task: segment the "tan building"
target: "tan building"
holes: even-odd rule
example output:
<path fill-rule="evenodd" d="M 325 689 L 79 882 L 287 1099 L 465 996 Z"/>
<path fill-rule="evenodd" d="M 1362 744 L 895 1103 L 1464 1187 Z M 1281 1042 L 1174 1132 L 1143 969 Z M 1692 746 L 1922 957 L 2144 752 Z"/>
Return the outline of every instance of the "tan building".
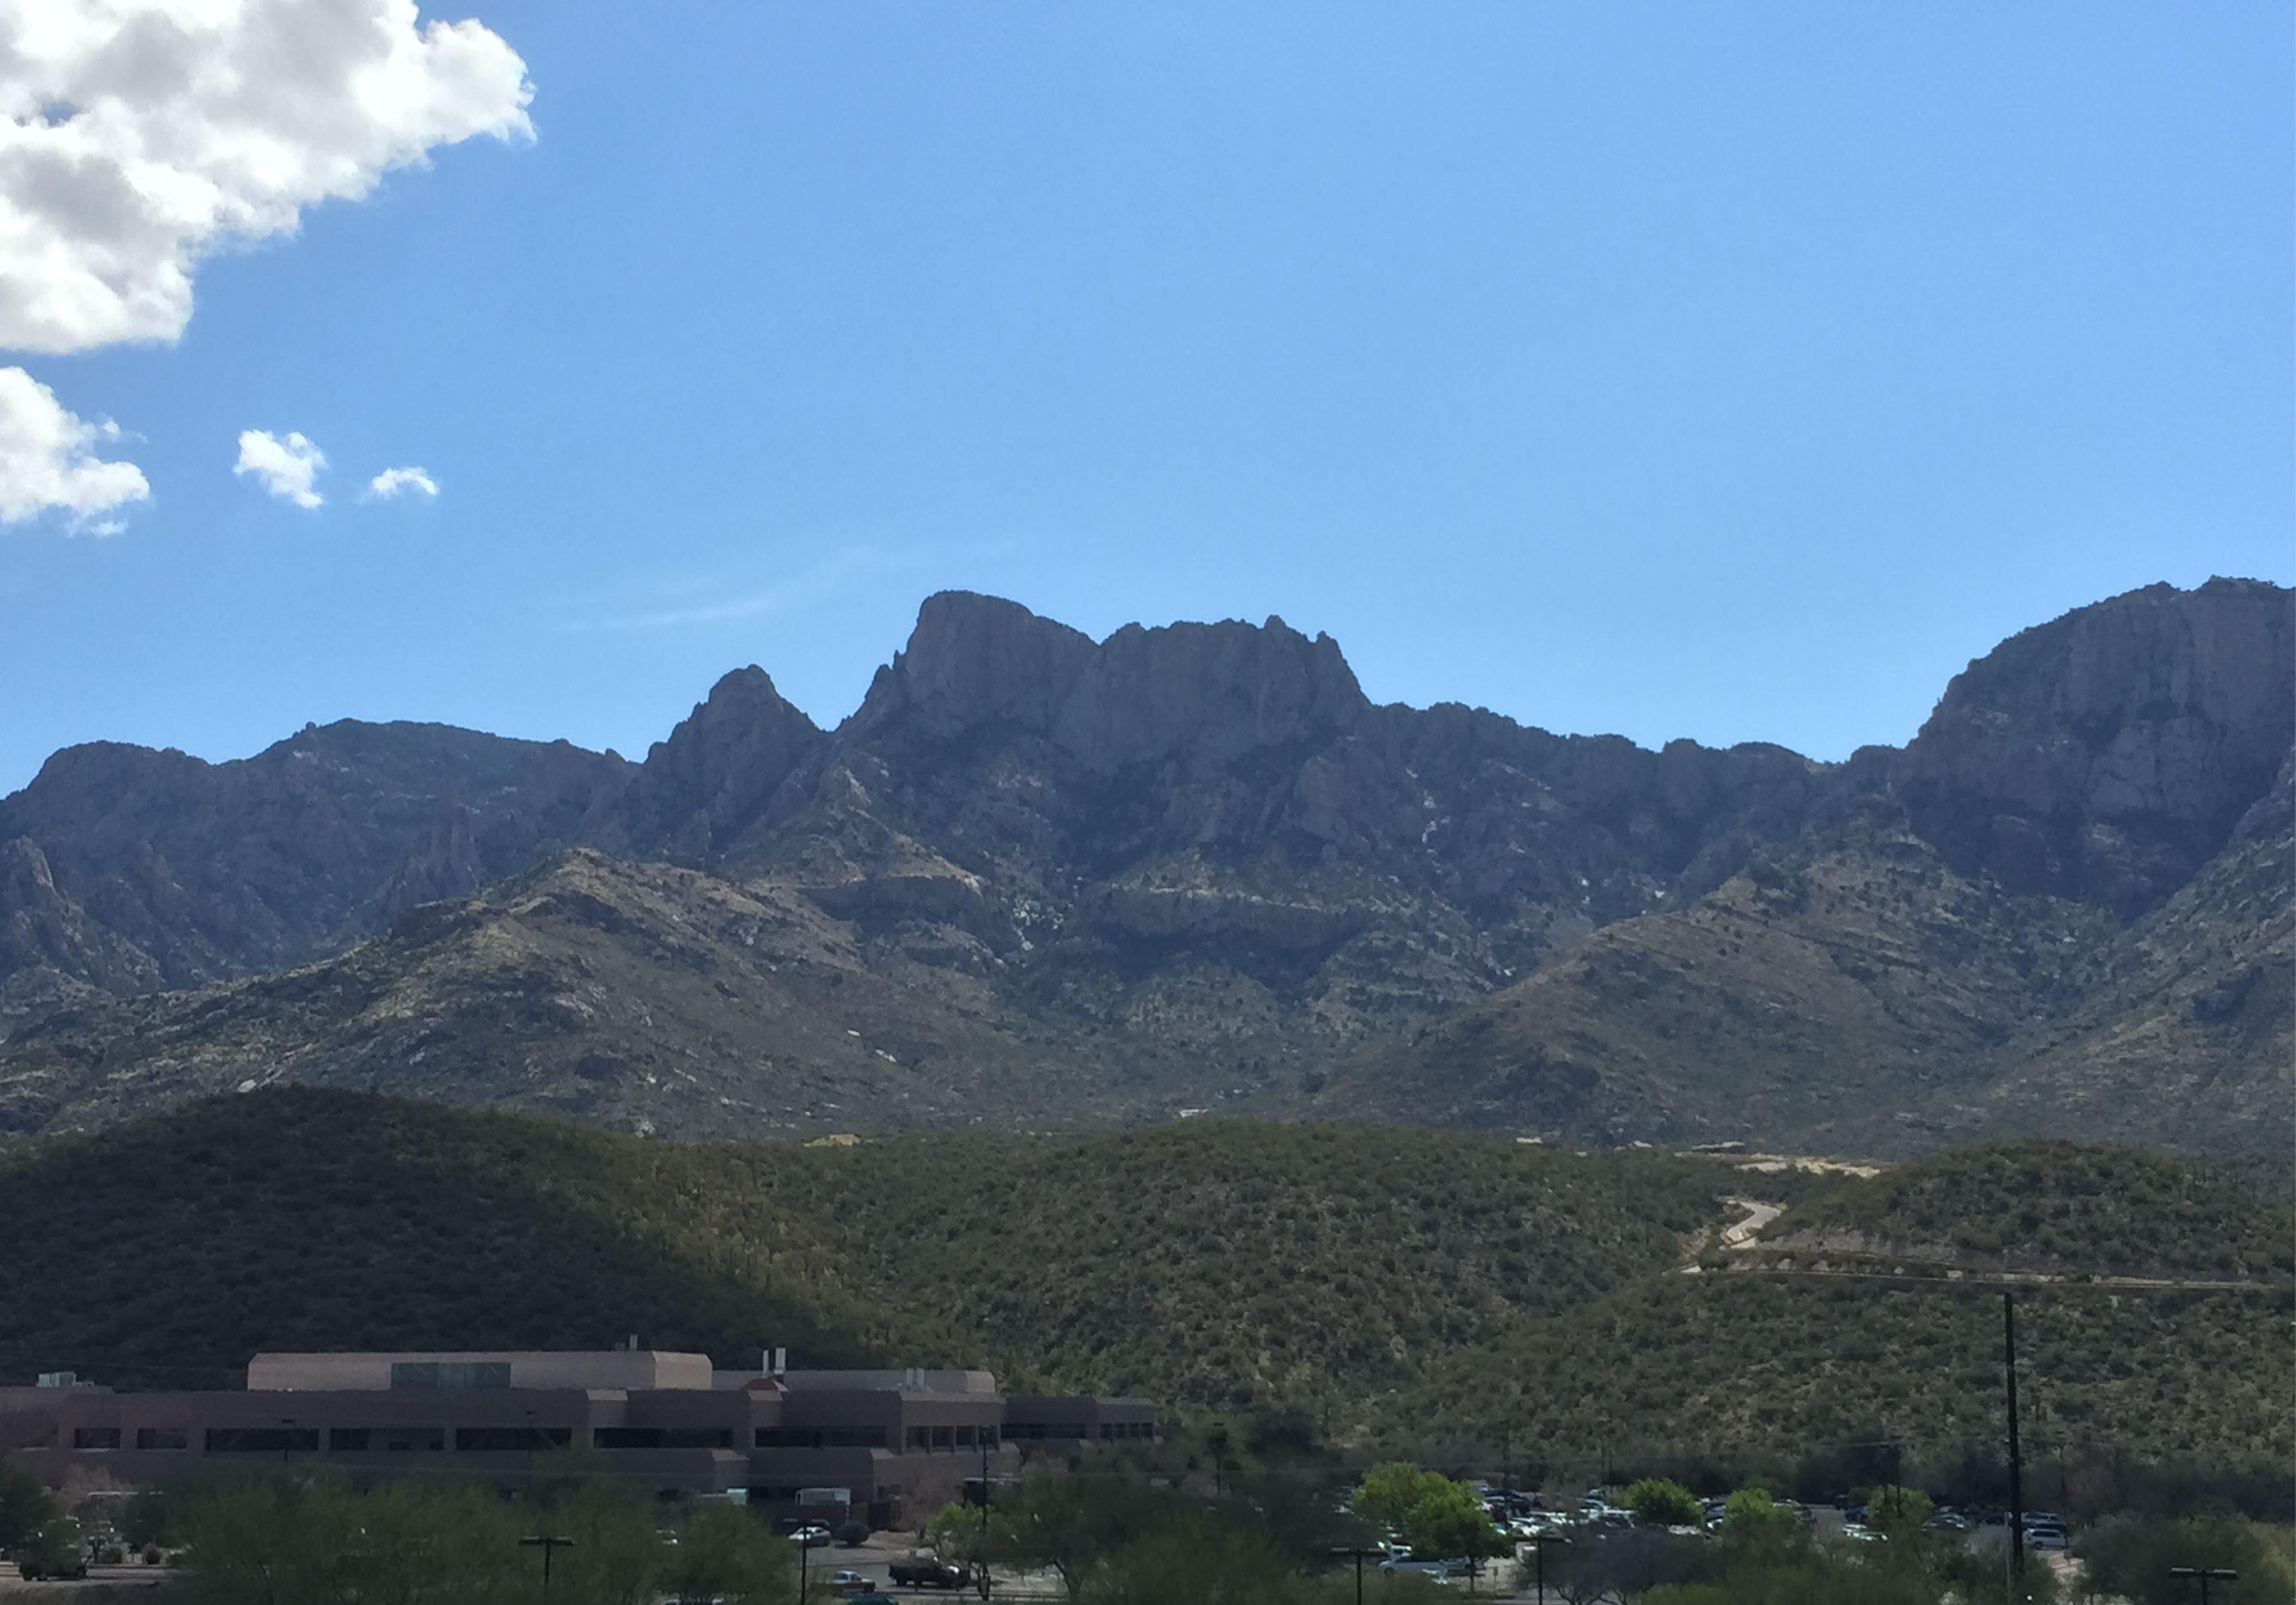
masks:
<path fill-rule="evenodd" d="M 1005 1398 L 989 1372 L 974 1371 L 721 1372 L 705 1355 L 626 1349 L 603 1352 L 449 1352 L 258 1355 L 249 1363 L 245 1390 L 131 1393 L 50 1377 L 35 1388 L 0 1388 L 0 1451 L 54 1485 L 75 1465 L 99 1465 L 131 1486 L 171 1482 L 200 1470 L 320 1463 L 361 1484 L 422 1472 L 475 1475 L 512 1491 L 552 1476 L 553 1452 L 583 1450 L 619 1475 L 667 1497 L 742 1499 L 778 1519 L 864 1520 L 875 1528 L 909 1525 L 958 1494 L 968 1478 L 1014 1476 L 1037 1452 L 1072 1454 L 1156 1434 L 1154 1406 L 1136 1398 Z"/>

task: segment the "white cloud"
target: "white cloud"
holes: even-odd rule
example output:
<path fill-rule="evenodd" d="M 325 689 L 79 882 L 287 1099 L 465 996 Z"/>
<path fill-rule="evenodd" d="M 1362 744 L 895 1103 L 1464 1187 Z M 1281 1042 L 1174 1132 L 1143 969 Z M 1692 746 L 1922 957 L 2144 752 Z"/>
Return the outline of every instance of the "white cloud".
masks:
<path fill-rule="evenodd" d="M 387 469 L 374 476 L 367 488 L 367 495 L 373 499 L 393 499 L 404 492 L 416 492 L 426 497 L 435 497 L 439 493 L 438 484 L 419 464 Z"/>
<path fill-rule="evenodd" d="M 291 430 L 283 439 L 265 430 L 247 430 L 239 436 L 239 457 L 234 470 L 234 475 L 254 474 L 272 495 L 307 509 L 319 508 L 324 499 L 312 488 L 316 473 L 326 464 L 324 454 L 303 434 Z"/>
<path fill-rule="evenodd" d="M 174 340 L 192 313 L 192 273 L 201 254 L 227 237 L 259 239 L 293 231 L 304 205 L 365 195 L 384 171 L 477 135 L 530 135 L 525 64 L 503 39 L 476 21 L 418 23 L 415 0 L 0 0 L 0 347 L 46 353 L 78 351 L 127 340 Z"/>
<path fill-rule="evenodd" d="M 67 511 L 73 528 L 97 534 L 117 533 L 120 523 L 102 516 L 149 497 L 145 476 L 133 463 L 100 460 L 95 454 L 99 443 L 118 438 L 119 430 L 110 423 L 88 423 L 64 408 L 51 391 L 20 367 L 0 368 L 0 523 L 18 524 L 52 509 Z"/>
<path fill-rule="evenodd" d="M 230 239 L 257 240 L 293 232 L 306 205 L 364 197 L 385 171 L 475 135 L 531 136 L 525 63 L 500 37 L 474 20 L 420 22 L 414 0 L 0 0 L 0 348 L 53 355 L 178 337 L 193 310 L 192 275 L 201 255 Z M 94 457 L 103 429 L 83 423 L 20 369 L 0 369 L 0 522 L 18 522 L 50 507 L 68 510 L 77 528 L 112 529 L 96 515 L 149 496 L 149 486 L 135 465 Z M 253 432 L 242 438 L 240 472 L 256 471 L 275 493 L 316 507 L 309 478 L 323 460 L 297 435 L 283 443 Z"/>

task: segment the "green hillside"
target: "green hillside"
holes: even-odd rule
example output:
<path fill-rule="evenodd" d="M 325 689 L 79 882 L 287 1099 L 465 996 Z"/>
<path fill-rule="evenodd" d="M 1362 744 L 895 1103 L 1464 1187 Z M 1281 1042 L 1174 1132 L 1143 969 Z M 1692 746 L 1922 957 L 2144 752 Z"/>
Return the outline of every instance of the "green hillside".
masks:
<path fill-rule="evenodd" d="M 1878 1252 L 1973 1268 L 2051 1271 L 2178 1279 L 2288 1278 L 2296 1273 L 2296 1209 L 2258 1197 L 2225 1175 L 2174 1159 L 2128 1149 L 2041 1141 L 2013 1141 L 1951 1151 L 1869 1178 L 1839 1177 L 1793 1206 L 1762 1235 L 1769 1249 Z"/>
<path fill-rule="evenodd" d="M 0 1275 L 10 1288 L 44 1290 L 0 1306 L 0 1373 L 64 1367 L 146 1384 L 229 1378 L 258 1347 L 604 1346 L 633 1332 L 652 1346 L 707 1350 L 729 1363 L 772 1341 L 808 1363 L 988 1363 L 1019 1380 L 1137 1390 L 1177 1404 L 1242 1405 L 1413 1380 L 1443 1350 L 1522 1314 L 1551 1313 L 1678 1260 L 1684 1241 L 1718 1216 L 1721 1167 L 1660 1156 L 1578 1157 L 1437 1131 L 1207 1123 L 1094 1135 L 954 1134 L 828 1146 L 684 1144 L 620 1136 L 569 1124 L 308 1089 L 281 1089 L 208 1102 L 167 1120 L 17 1146 L 0 1171 Z"/>
<path fill-rule="evenodd" d="M 1930 1222 L 1928 1200 L 1960 1199 L 1940 1230 L 2030 1197 L 2108 1256 L 2133 1241 L 2226 1242 L 2262 1261 L 2274 1286 L 2218 1294 L 2054 1288 L 2031 1292 L 2032 1388 L 2051 1421 L 2141 1454 L 2191 1452 L 2243 1461 L 2289 1451 L 2286 1267 L 2268 1253 L 2275 1207 L 2180 1162 L 2044 1143 L 1973 1151 L 1857 1184 L 1746 1175 L 1712 1160 L 1650 1153 L 1576 1155 L 1436 1130 L 1194 1121 L 1123 1134 L 911 1135 L 830 1146 L 688 1144 L 625 1136 L 557 1121 L 309 1089 L 279 1089 L 210 1101 L 162 1119 L 0 1149 L 0 1380 L 63 1367 L 124 1386 L 227 1385 L 258 1348 L 603 1347 L 627 1337 L 742 1363 L 763 1343 L 786 1344 L 800 1363 L 988 1364 L 1015 1386 L 1136 1391 L 1178 1411 L 1308 1420 L 1350 1451 L 1435 1437 L 1546 1442 L 1559 1458 L 1605 1441 L 1719 1451 L 1920 1432 L 1943 1443 L 1985 1434 L 1997 1384 L 1997 1306 L 1967 1288 L 1682 1271 L 1733 1211 L 1720 1199 L 1779 1183 L 1792 1223 Z M 2125 1189 L 2125 1210 L 2093 1201 Z"/>
<path fill-rule="evenodd" d="M 1892 1440 L 1933 1462 L 1995 1452 L 2002 1431 L 2002 1317 L 2000 1291 L 1946 1283 L 1710 1274 L 1652 1276 L 1563 1318 L 1522 1322 L 1496 1342 L 1456 1355 L 1398 1411 L 1427 1433 L 1489 1444 L 1511 1428 L 1514 1443 L 1538 1445 L 1551 1462 L 1587 1469 L 1605 1444 L 1615 1463 L 1750 1454 L 1785 1460 L 1833 1445 Z M 2284 1466 L 2296 1448 L 2285 1402 L 2296 1394 L 2296 1351 L 2286 1339 L 2296 1301 L 2286 1290 L 2146 1293 L 2058 1285 L 2019 1292 L 2022 1415 L 2030 1446 L 2198 1460 L 2226 1467 Z"/>

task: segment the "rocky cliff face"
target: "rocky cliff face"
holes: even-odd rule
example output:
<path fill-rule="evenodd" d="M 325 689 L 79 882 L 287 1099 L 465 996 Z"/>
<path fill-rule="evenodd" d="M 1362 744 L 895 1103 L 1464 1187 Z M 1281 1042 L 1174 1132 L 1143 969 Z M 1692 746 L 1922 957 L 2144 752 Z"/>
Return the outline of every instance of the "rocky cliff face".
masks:
<path fill-rule="evenodd" d="M 0 984 L 15 972 L 45 967 L 116 992 L 181 986 L 290 964 L 363 938 L 414 903 L 462 895 L 527 866 L 546 846 L 577 838 L 627 780 L 623 760 L 558 743 L 520 742 L 437 725 L 344 723 L 307 730 L 249 759 L 211 765 L 179 753 L 98 742 L 58 751 L 28 788 L 0 801 L 0 842 L 15 841 L 0 913 L 12 935 L 0 949 Z"/>
<path fill-rule="evenodd" d="M 2161 905 L 2226 845 L 2237 822 L 2267 789 L 2296 736 L 2296 595 L 2273 585 L 2218 578 L 2191 593 L 2160 585 L 2079 610 L 2010 639 L 1956 678 L 1897 766 L 1897 785 L 1915 825 L 1963 873 L 1988 875 L 2009 891 L 2071 895 L 2131 916 Z"/>
<path fill-rule="evenodd" d="M 1551 1129 L 1594 1142 L 1794 1129 L 1916 1143 L 1962 1119 L 2007 1044 L 2056 1077 L 2086 1050 L 2034 1047 L 2036 1022 L 2081 1014 L 2083 1042 L 2119 1029 L 2102 969 L 2071 962 L 2188 887 L 2177 919 L 2262 973 L 2284 959 L 2257 874 L 2196 880 L 2228 847 L 2286 835 L 2292 783 L 2291 593 L 2224 580 L 2186 594 L 2159 586 L 2095 605 L 2009 641 L 1955 680 L 1914 744 L 1829 766 L 1773 746 L 1640 748 L 1616 737 L 1555 736 L 1480 709 L 1372 705 L 1333 643 L 1270 621 L 1124 628 L 1101 643 L 1006 601 L 938 594 L 851 718 L 824 733 L 752 667 L 727 676 L 635 771 L 618 758 L 419 725 L 330 725 L 233 766 L 110 745 L 68 749 L 0 811 L 1 1030 L 86 999 L 251 974 L 335 951 L 421 905 L 463 898 L 569 845 L 670 864 L 778 905 L 796 897 L 835 925 L 879 996 L 869 1014 L 995 1020 L 987 1037 L 932 1027 L 980 1064 L 1029 1065 L 1026 1107 L 1090 1118 L 1165 1117 L 1183 1106 L 1353 1112 Z M 728 1036 L 682 1005 L 676 1032 L 699 1055 L 774 1060 L 772 1010 L 728 1010 Z M 2120 1056 L 2127 1083 L 2165 1052 L 2189 1074 L 2220 1036 L 2177 1027 Z M 297 1062 L 333 1062 L 364 1028 L 328 1018 Z M 948 1114 L 964 1102 L 920 1085 L 903 1107 Z M 244 1021 L 209 1078 L 260 1038 Z M 2218 886 L 2248 899 L 2215 927 Z M 805 1075 L 824 1085 L 843 1075 L 833 1054 Z"/>

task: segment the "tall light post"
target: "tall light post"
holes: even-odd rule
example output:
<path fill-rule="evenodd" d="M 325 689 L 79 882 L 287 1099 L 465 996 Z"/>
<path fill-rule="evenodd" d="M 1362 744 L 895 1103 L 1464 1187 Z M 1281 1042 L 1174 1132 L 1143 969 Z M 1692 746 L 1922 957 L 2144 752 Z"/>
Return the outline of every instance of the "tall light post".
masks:
<path fill-rule="evenodd" d="M 1544 1554 L 1548 1544 L 1569 1544 L 1569 1539 L 1543 1531 L 1533 1535 L 1529 1541 L 1534 1550 L 1537 1596 L 1538 1605 L 1545 1605 Z"/>
<path fill-rule="evenodd" d="M 292 1433 L 295 1423 L 294 1417 L 282 1417 L 281 1421 L 282 1431 L 282 1459 L 283 1470 L 291 1464 Z"/>
<path fill-rule="evenodd" d="M 568 1536 L 545 1535 L 522 1536 L 518 1542 L 521 1547 L 540 1548 L 543 1557 L 542 1583 L 542 1598 L 546 1602 L 550 1594 L 553 1555 L 558 1548 L 574 1546 L 575 1540 Z"/>
<path fill-rule="evenodd" d="M 2005 1398 L 2010 1504 L 2010 1589 L 2013 1595 L 2022 1578 L 2024 1563 L 2023 1506 L 2018 1408 L 2016 1347 L 2013 1294 L 2004 1289 Z"/>
<path fill-rule="evenodd" d="M 990 1453 L 989 1429 L 985 1426 L 976 1429 L 976 1439 L 980 1454 L 980 1513 L 974 1560 L 980 1595 L 984 1601 L 991 1596 L 993 1587 L 987 1558 L 988 1528 L 990 1517 Z"/>
<path fill-rule="evenodd" d="M 2195 1578 L 2200 1582 L 2200 1605 L 2208 1605 L 2210 1580 L 2235 1580 L 2239 1574 L 2234 1569 L 2184 1567 L 2171 1567 L 2169 1573 L 2170 1576 Z"/>
<path fill-rule="evenodd" d="M 1364 1560 L 1367 1556 L 1375 1555 L 1384 1556 L 1386 1552 L 1383 1549 L 1374 1549 L 1362 1546 L 1350 1546 L 1335 1549 L 1332 1553 L 1341 1557 L 1351 1557 L 1354 1564 L 1356 1605 L 1363 1605 L 1364 1594 Z"/>

